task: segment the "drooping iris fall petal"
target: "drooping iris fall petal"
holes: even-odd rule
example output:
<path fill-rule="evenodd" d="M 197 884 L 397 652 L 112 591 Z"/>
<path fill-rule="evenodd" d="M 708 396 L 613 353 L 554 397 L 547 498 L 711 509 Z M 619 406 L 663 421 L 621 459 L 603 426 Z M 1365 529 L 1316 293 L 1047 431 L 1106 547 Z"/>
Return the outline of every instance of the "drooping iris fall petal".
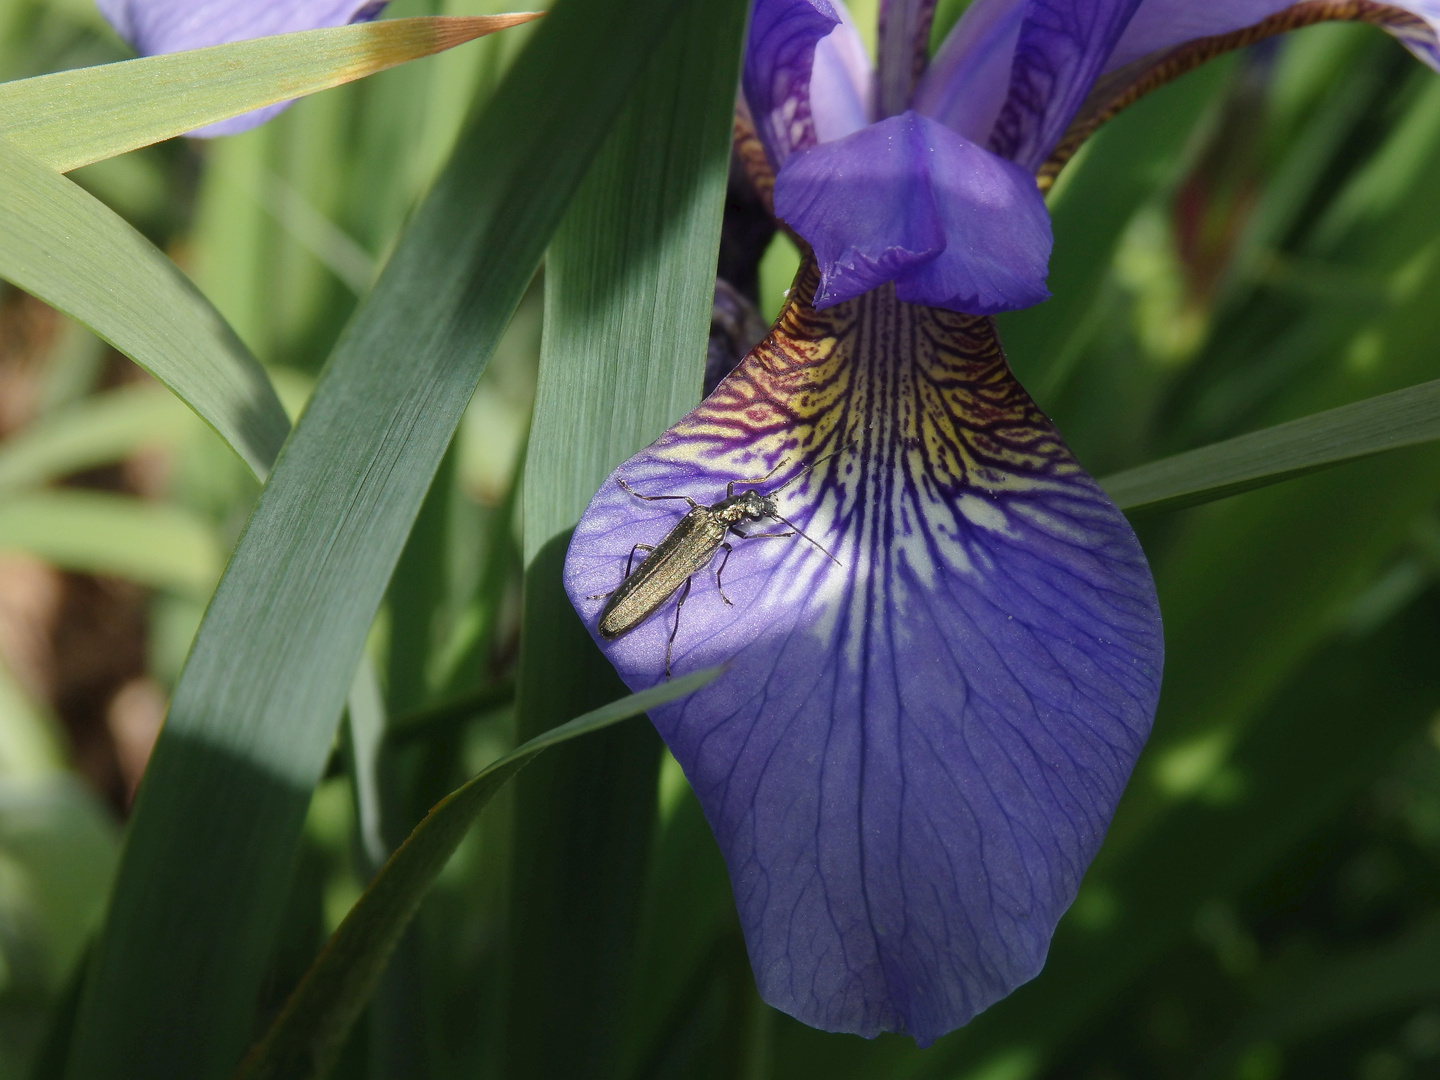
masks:
<path fill-rule="evenodd" d="M 1198 38 L 1241 30 L 1288 9 L 1298 13 L 1314 4 L 1284 0 L 1208 0 L 1202 4 L 1190 0 L 1144 0 L 1116 47 L 1107 67 L 1119 67 L 1157 51 L 1171 48 Z M 1347 17 L 1347 7 L 1361 14 L 1365 8 L 1410 48 L 1413 53 L 1432 67 L 1440 69 L 1440 3 L 1435 0 L 1403 0 L 1393 3 L 1375 3 L 1368 0 L 1353 0 L 1349 3 L 1331 4 L 1330 17 Z M 1386 23 L 1384 8 L 1397 13 L 1408 13 L 1413 18 Z"/>
<path fill-rule="evenodd" d="M 725 856 L 759 989 L 766 1001 L 817 1027 L 863 1034 L 903 1030 L 925 1045 L 1038 973 L 1052 932 L 1097 848 L 1149 727 L 1160 683 L 1162 640 L 1152 580 L 1131 529 L 1010 374 L 989 320 L 900 302 L 888 285 L 819 313 L 807 303 L 819 276 L 807 269 L 775 330 L 705 402 L 651 446 L 621 466 L 597 494 L 574 533 L 564 574 L 571 599 L 593 633 L 603 594 L 618 585 L 634 544 L 658 544 L 687 508 L 683 502 L 643 502 L 614 482 L 621 477 L 639 494 L 687 495 L 707 505 L 723 497 L 727 482 L 773 474 L 759 489 L 778 492 L 779 512 L 807 534 L 733 540 L 720 591 L 714 577 L 724 553 L 698 574 L 677 623 L 674 599 L 627 635 L 599 643 L 632 688 L 659 683 L 672 630 L 676 673 L 724 662 L 728 671 L 693 697 L 650 714 L 692 783 Z M 779 522 L 746 527 L 753 534 L 787 532 Z"/>
<path fill-rule="evenodd" d="M 1032 175 L 959 136 L 940 123 L 907 111 L 836 141 L 815 146 L 794 155 L 777 177 L 774 194 L 776 214 L 810 243 L 823 275 L 815 306 L 823 308 L 894 280 L 903 299 L 981 315 L 1035 304 L 1049 297 L 1044 282 L 1051 246 L 1050 220 Z"/>
<path fill-rule="evenodd" d="M 95 0 L 100 11 L 117 33 L 142 55 L 154 55 L 298 31 L 341 25 L 377 18 L 388 0 L 249 0 L 240 4 L 232 0 Z M 288 106 L 278 104 L 208 126 L 190 134 L 204 137 L 235 133 L 257 126 Z"/>

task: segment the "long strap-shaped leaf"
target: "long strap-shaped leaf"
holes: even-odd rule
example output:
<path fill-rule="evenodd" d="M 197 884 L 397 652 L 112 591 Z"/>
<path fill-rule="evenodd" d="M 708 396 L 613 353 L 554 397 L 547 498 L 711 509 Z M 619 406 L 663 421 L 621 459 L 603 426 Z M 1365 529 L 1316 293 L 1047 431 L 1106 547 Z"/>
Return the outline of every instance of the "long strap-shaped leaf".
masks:
<path fill-rule="evenodd" d="M 622 693 L 621 684 L 563 592 L 561 565 L 571 529 L 611 469 L 651 441 L 700 401 L 711 312 L 745 14 L 743 3 L 697 4 L 676 21 L 569 207 L 546 255 L 545 331 L 524 481 L 525 585 L 516 721 L 522 739 Z M 636 725 L 557 752 L 518 781 L 512 808 L 517 836 L 540 838 L 514 868 L 508 932 L 503 1062 L 508 1080 L 589 1074 L 600 1080 L 623 1075 L 617 1054 L 629 1016 L 630 947 L 638 938 L 652 840 L 659 741 L 648 725 Z M 567 1017 L 566 1039 L 548 1037 L 554 1015 Z"/>
<path fill-rule="evenodd" d="M 81 69 L 0 84 L 0 136 L 52 168 L 63 172 L 190 131 L 209 123 L 342 84 L 538 17 L 538 12 L 469 17 L 417 17 L 300 32 Z"/>
<path fill-rule="evenodd" d="M 141 1076 L 154 1080 L 218 1077 L 232 1070 L 248 1036 L 255 998 L 286 893 L 292 854 L 371 622 L 420 501 L 467 402 L 568 200 L 646 61 L 686 0 L 562 0 L 526 47 L 412 221 L 380 279 L 347 330 L 274 470 L 202 623 L 136 804 L 106 923 L 82 1001 L 67 1076 L 89 1080 Z"/>
<path fill-rule="evenodd" d="M 1215 500 L 1377 454 L 1440 439 L 1440 379 L 1326 411 L 1190 451 L 1106 477 L 1100 483 L 1122 509 L 1132 512 L 1170 510 Z"/>
<path fill-rule="evenodd" d="M 265 372 L 210 303 L 169 259 L 122 219 L 79 186 L 0 139 L 0 276 L 77 319 L 154 375 L 215 428 L 256 474 L 264 478 L 289 430 L 289 422 Z"/>
<path fill-rule="evenodd" d="M 547 748 L 597 731 L 695 691 L 715 677 L 721 669 L 712 667 L 628 696 L 553 728 L 500 758 L 436 805 L 388 860 L 333 935 L 289 999 L 280 1016 L 237 1073 L 235 1080 L 296 1080 L 325 1074 L 380 978 L 386 961 L 429 889 L 489 800 L 506 782 Z"/>

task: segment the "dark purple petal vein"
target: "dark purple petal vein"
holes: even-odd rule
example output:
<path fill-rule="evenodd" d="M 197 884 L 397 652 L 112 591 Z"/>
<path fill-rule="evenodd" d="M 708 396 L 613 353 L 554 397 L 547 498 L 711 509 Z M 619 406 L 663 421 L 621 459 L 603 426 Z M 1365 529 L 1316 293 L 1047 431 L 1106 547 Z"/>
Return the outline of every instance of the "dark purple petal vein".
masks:
<path fill-rule="evenodd" d="M 813 145 L 816 141 L 809 91 L 816 44 L 842 22 L 828 0 L 754 0 L 742 73 L 742 87 L 755 125 L 773 168 L 778 169 L 793 151 Z"/>
<path fill-rule="evenodd" d="M 1038 973 L 1057 920 L 1072 900 L 1148 733 L 1161 679 L 1162 640 L 1153 584 L 1133 532 L 1010 374 L 989 320 L 905 304 L 886 286 L 820 313 L 807 304 L 818 276 L 807 267 L 774 331 L 702 405 L 616 472 L 642 494 L 684 494 L 709 504 L 724 496 L 726 482 L 776 472 L 760 489 L 778 490 L 779 510 L 840 559 L 840 567 L 802 538 L 734 540 L 720 599 L 714 576 L 719 560 L 697 574 L 674 640 L 675 673 L 726 661 L 728 672 L 689 699 L 650 714 L 693 785 L 726 859 L 758 984 L 764 1000 L 814 1026 L 866 1035 L 905 1030 L 924 1046 Z M 592 501 L 574 534 L 566 565 L 566 589 L 592 632 L 604 592 L 618 584 L 633 544 L 657 544 L 685 511 L 685 503 L 640 502 L 610 479 Z M 634 689 L 660 682 L 676 607 L 673 599 L 627 635 L 599 643 Z"/>

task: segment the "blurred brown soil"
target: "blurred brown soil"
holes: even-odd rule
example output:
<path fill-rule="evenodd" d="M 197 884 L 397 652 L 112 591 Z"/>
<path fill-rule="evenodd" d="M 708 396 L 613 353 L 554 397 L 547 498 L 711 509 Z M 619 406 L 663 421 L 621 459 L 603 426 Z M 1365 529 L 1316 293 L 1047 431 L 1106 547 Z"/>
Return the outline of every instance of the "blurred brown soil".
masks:
<path fill-rule="evenodd" d="M 122 580 L 60 570 L 25 554 L 6 551 L 0 554 L 0 656 L 31 699 L 48 707 L 64 730 L 74 767 L 121 815 L 127 809 L 164 715 L 165 697 L 146 671 L 147 589 Z M 62 318 L 49 307 L 18 290 L 0 287 L 0 444 L 34 421 L 41 402 L 44 375 L 62 328 Z M 148 496 L 164 482 L 151 461 L 135 461 L 66 478 L 65 485 Z M 100 379 L 102 389 L 149 377 L 114 350 L 108 349 Z"/>

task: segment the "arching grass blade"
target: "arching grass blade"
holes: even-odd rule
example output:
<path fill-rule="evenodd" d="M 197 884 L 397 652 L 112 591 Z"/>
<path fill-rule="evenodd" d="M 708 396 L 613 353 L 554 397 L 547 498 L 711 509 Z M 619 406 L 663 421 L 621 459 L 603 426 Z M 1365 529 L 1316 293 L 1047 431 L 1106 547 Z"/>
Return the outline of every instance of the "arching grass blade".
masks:
<path fill-rule="evenodd" d="M 77 185 L 0 139 L 0 275 L 79 321 L 150 372 L 214 427 L 259 477 L 266 474 L 289 430 L 289 421 L 265 373 L 218 312 L 170 260 L 117 215 Z"/>
<path fill-rule="evenodd" d="M 0 492 L 44 484 L 72 473 L 122 460 L 141 447 L 179 444 L 195 431 L 195 422 L 182 403 L 162 388 L 149 384 L 106 391 L 62 407 L 6 440 L 0 448 Z"/>
<path fill-rule="evenodd" d="M 224 554 L 211 527 L 178 506 L 105 492 L 65 489 L 26 493 L 0 498 L 0 551 L 21 550 L 67 570 L 116 576 L 145 585 L 204 598 L 217 580 Z"/>
<path fill-rule="evenodd" d="M 691 674 L 613 702 L 539 735 L 492 764 L 436 805 L 388 861 L 330 939 L 267 1034 L 238 1071 L 234 1080 L 298 1080 L 325 1074 L 379 980 L 386 961 L 434 881 L 493 795 L 541 752 L 553 746 L 592 733 L 695 691 L 715 677 L 721 669 L 713 668 Z"/>
<path fill-rule="evenodd" d="M 1440 439 L 1440 379 L 1326 411 L 1190 451 L 1103 478 L 1100 483 L 1122 509 L 1130 512 L 1171 510 L 1215 500 L 1363 458 Z"/>
<path fill-rule="evenodd" d="M 538 12 L 488 16 L 407 18 L 298 32 L 64 72 L 0 84 L 0 137 L 62 173 L 262 107 L 339 85 L 538 17 Z"/>

